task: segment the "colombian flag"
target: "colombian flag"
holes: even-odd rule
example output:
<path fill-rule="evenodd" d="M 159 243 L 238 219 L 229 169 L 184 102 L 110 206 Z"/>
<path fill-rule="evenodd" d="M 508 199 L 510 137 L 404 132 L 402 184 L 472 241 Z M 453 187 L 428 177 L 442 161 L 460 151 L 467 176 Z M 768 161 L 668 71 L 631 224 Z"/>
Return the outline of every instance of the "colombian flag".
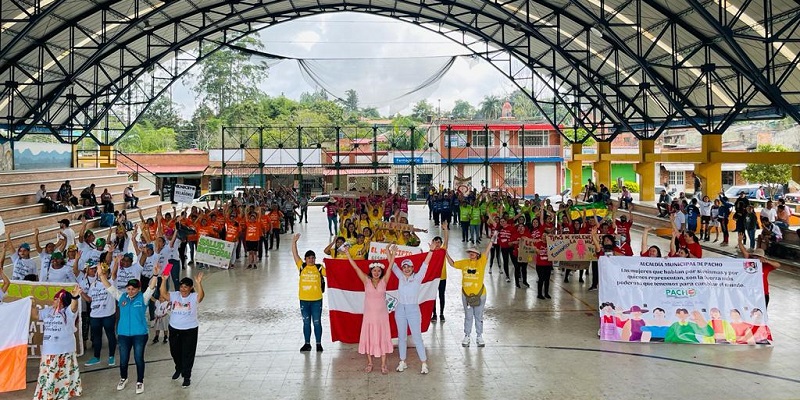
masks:
<path fill-rule="evenodd" d="M 28 336 L 32 301 L 30 296 L 22 299 L 8 303 L 0 303 L 0 352 L 0 393 L 26 389 L 26 359 L 28 351 Z"/>

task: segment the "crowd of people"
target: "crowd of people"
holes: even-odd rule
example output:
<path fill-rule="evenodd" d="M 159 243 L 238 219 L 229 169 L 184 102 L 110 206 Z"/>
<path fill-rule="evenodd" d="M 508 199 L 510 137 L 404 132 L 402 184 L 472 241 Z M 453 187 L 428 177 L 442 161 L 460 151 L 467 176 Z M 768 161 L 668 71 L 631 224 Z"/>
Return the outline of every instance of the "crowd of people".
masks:
<path fill-rule="evenodd" d="M 132 349 L 137 370 L 136 393 L 144 392 L 144 353 L 150 330 L 155 330 L 153 344 L 159 343 L 159 333 L 169 345 L 175 368 L 173 379 L 183 378 L 183 387 L 190 387 L 198 336 L 198 303 L 203 301 L 202 273 L 181 279 L 181 271 L 193 264 L 200 269 L 209 267 L 194 261 L 200 235 L 236 243 L 227 267 L 234 268 L 241 258 L 247 269 L 256 269 L 270 251 L 280 251 L 281 236 L 293 233 L 296 221 L 307 222 L 309 197 L 297 195 L 295 189 L 279 188 L 275 190 L 248 188 L 229 201 L 163 213 L 160 206 L 154 218 L 145 218 L 139 210 L 140 223 L 135 225 L 123 218 L 104 238 L 97 238 L 84 217 L 77 234 L 67 219 L 59 221 L 58 241 L 41 245 L 36 231 L 34 245 L 39 254 L 38 266 L 30 256 L 31 246 L 25 242 L 16 248 L 8 231 L 4 252 L 10 252 L 13 265 L 12 278 L 77 284 L 73 292 L 61 291 L 54 297 L 53 310 L 43 314 L 62 316 L 45 327 L 47 337 L 64 339 L 60 332 L 73 321 L 77 302 L 84 301 L 85 331 L 90 330 L 93 354 L 85 366 L 101 365 L 103 335 L 108 347 L 108 366 L 116 366 L 116 350 L 120 354 L 120 379 L 116 390 L 124 390 L 128 382 L 128 363 Z M 419 266 L 406 259 L 399 266 L 394 263 L 397 246 L 420 246 L 419 233 L 428 231 L 408 223 L 408 199 L 393 192 L 352 191 L 330 199 L 323 207 L 332 241 L 323 251 L 328 257 L 349 260 L 365 287 L 364 319 L 358 351 L 367 356 L 366 372 L 373 370 L 373 357 L 381 359 L 381 373 L 388 373 L 387 355 L 392 352 L 385 295 L 389 275 L 399 278 L 399 297 L 394 316 L 398 327 L 410 329 L 423 374 L 429 371 L 422 335 L 420 309 L 416 299 L 433 251 L 446 251 L 438 291 L 438 306 L 434 306 L 431 322 L 443 322 L 448 267 L 462 271 L 461 295 L 464 312 L 464 347 L 470 346 L 475 329 L 475 344 L 483 348 L 483 314 L 487 301 L 485 280 L 497 262 L 497 274 L 520 289 L 529 288 L 528 261 L 536 271 L 537 299 L 550 300 L 550 283 L 555 265 L 547 256 L 548 234 L 590 234 L 596 255 L 634 256 L 630 241 L 633 222 L 632 205 L 623 191 L 618 207 L 614 205 L 607 187 L 601 184 L 597 191 L 587 190 L 584 197 L 593 207 L 576 207 L 580 201 L 571 199 L 556 205 L 538 197 L 523 199 L 499 190 L 433 190 L 428 200 L 429 218 L 442 233 L 431 240 L 427 259 Z M 767 256 L 762 244 L 781 234 L 769 211 L 761 214 L 762 235 L 754 239 L 753 227 L 758 225 L 747 199 L 741 197 L 732 204 L 722 196 L 711 203 L 706 195 L 700 199 L 670 201 L 667 210 L 673 232 L 668 251 L 647 243 L 650 229 L 645 229 L 639 254 L 643 257 L 702 258 L 701 240 L 709 241 L 711 229 L 723 233 L 723 244 L 729 241 L 724 222 L 733 209 L 739 248 L 745 257 L 759 258 L 763 261 L 765 294 L 768 302 L 767 274 L 781 265 Z M 322 352 L 322 300 L 326 269 L 309 249 L 301 259 L 297 247 L 299 233 L 291 238 L 291 250 L 299 275 L 299 295 L 304 341 L 301 352 L 311 351 L 312 330 L 317 352 Z M 82 393 L 74 343 L 43 353 L 37 392 L 41 394 L 58 387 L 69 397 Z M 371 242 L 389 243 L 388 264 L 373 262 L 365 274 L 354 261 L 368 259 Z M 455 260 L 447 248 L 453 224 L 460 228 L 462 242 L 467 246 L 464 259 Z M 400 373 L 408 368 L 405 334 L 400 337 L 400 359 L 396 369 Z M 589 292 L 599 287 L 597 261 L 585 263 L 592 279 Z M 92 185 L 80 194 L 84 204 L 96 204 Z M 519 251 L 530 243 L 534 258 L 523 260 Z M 570 268 L 563 272 L 564 282 L 569 282 Z M 133 208 L 137 203 L 126 194 L 126 199 Z M 584 269 L 579 270 L 579 282 L 584 282 Z M 72 199 L 70 187 L 62 198 Z M 4 292 L 10 279 L 3 276 Z"/>

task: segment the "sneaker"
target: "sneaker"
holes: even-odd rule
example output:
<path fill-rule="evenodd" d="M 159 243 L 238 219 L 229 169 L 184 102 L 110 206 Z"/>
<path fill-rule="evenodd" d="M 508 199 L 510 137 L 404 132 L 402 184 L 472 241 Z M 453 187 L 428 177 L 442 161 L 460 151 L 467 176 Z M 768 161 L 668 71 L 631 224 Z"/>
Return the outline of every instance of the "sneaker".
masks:
<path fill-rule="evenodd" d="M 181 386 L 184 389 L 189 387 L 191 382 L 190 383 L 190 378 L 184 378 L 183 382 Z"/>
<path fill-rule="evenodd" d="M 544 296 L 540 294 L 536 296 L 538 297 L 536 298 L 540 299 L 544 299 Z"/>
<path fill-rule="evenodd" d="M 485 342 L 482 337 L 483 336 L 477 336 L 476 341 L 478 347 L 485 347 Z"/>
<path fill-rule="evenodd" d="M 530 288 L 530 284 L 527 282 L 523 282 L 523 284 L 526 288 Z"/>
<path fill-rule="evenodd" d="M 310 343 L 307 343 L 303 345 L 300 350 L 302 352 L 309 352 L 311 351 L 311 347 Z"/>
<path fill-rule="evenodd" d="M 124 390 L 124 389 L 126 386 L 128 380 L 126 379 L 120 379 L 120 380 L 117 386 L 117 390 L 120 391 Z"/>
<path fill-rule="evenodd" d="M 407 368 L 407 364 L 403 361 L 401 360 L 398 365 L 396 369 L 397 372 L 402 372 L 406 370 Z"/>
<path fill-rule="evenodd" d="M 157 336 L 155 336 L 152 342 L 154 344 L 158 343 L 159 341 L 159 337 Z M 152 324 L 154 327 L 154 322 Z"/>
<path fill-rule="evenodd" d="M 440 315 L 440 320 L 441 322 L 445 322 L 445 317 L 444 315 Z"/>
<path fill-rule="evenodd" d="M 180 378 L 181 374 L 181 372 L 176 370 L 172 376 L 172 380 L 176 380 Z"/>
<path fill-rule="evenodd" d="M 136 385 L 136 394 L 142 394 L 144 391 L 144 386 L 143 382 L 137 382 Z"/>
<path fill-rule="evenodd" d="M 424 362 L 422 363 L 421 372 L 419 373 L 424 374 L 428 374 L 429 370 L 428 369 L 427 363 Z"/>
<path fill-rule="evenodd" d="M 492 269 L 491 266 L 488 273 L 491 275 L 492 273 Z"/>
<path fill-rule="evenodd" d="M 168 338 L 166 335 L 163 339 L 162 343 L 166 344 L 167 342 L 168 344 Z"/>
<path fill-rule="evenodd" d="M 93 366 L 99 364 L 100 362 L 99 358 L 95 357 L 93 357 L 85 363 L 85 366 Z"/>
<path fill-rule="evenodd" d="M 114 366 L 116 365 L 115 361 L 115 357 L 112 356 L 108 358 L 108 365 L 110 366 Z"/>
<path fill-rule="evenodd" d="M 470 343 L 470 336 L 468 335 L 466 335 L 462 341 L 462 343 L 461 341 L 462 347 L 469 347 Z"/>
<path fill-rule="evenodd" d="M 318 352 L 322 352 L 324 350 L 321 344 L 319 343 L 317 343 L 316 346 L 316 351 Z"/>
<path fill-rule="evenodd" d="M 595 286 L 591 286 L 593 287 L 588 288 L 588 291 L 593 291 L 597 290 L 597 287 Z"/>
<path fill-rule="evenodd" d="M 509 277 L 507 275 L 506 280 L 507 283 L 511 281 Z"/>
<path fill-rule="evenodd" d="M 545 294 L 545 298 L 547 299 L 551 299 L 551 296 L 549 294 Z"/>
<path fill-rule="evenodd" d="M 431 318 L 431 323 L 436 323 L 438 319 L 437 315 L 435 313 Z"/>

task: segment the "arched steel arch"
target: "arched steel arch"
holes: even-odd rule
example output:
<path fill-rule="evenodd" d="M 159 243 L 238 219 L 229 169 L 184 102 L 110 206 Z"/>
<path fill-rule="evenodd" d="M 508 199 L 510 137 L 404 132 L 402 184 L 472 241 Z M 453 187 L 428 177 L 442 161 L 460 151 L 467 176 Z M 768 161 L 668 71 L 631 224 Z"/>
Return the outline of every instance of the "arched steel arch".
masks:
<path fill-rule="evenodd" d="M 33 0 L 29 2 L 2 0 L 0 44 L 0 120 L 5 120 L 9 138 L 43 129 L 54 134 L 77 130 L 100 141 L 91 131 L 113 130 L 116 119 L 129 124 L 137 116 L 109 117 L 115 106 L 136 104 L 137 78 L 159 69 L 172 83 L 189 68 L 168 60 L 187 57 L 189 67 L 199 58 L 189 53 L 204 40 L 225 42 L 270 25 L 318 13 L 345 11 L 368 12 L 418 23 L 458 41 L 492 63 L 520 87 L 541 77 L 569 111 L 567 115 L 546 115 L 549 122 L 584 129 L 600 140 L 609 140 L 621 131 L 630 131 L 640 138 L 654 138 L 670 126 L 690 126 L 703 133 L 721 133 L 735 120 L 790 116 L 800 122 L 800 4 L 791 0 L 756 2 L 745 0 L 686 1 L 650 0 L 581 0 L 481 1 L 446 0 L 278 1 L 254 0 L 116 0 L 100 2 L 68 2 L 61 0 Z M 137 112 L 141 112 L 159 91 L 150 86 Z"/>

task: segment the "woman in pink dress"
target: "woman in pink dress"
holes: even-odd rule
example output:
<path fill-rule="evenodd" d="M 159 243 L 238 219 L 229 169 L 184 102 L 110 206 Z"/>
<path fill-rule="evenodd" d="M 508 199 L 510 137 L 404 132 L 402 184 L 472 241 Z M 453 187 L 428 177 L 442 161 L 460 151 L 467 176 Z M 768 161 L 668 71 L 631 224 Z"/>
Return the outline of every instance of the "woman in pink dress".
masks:
<path fill-rule="evenodd" d="M 359 344 L 359 353 L 367 355 L 367 364 L 364 372 L 371 372 L 373 368 L 373 362 L 372 357 L 381 357 L 381 374 L 387 374 L 386 355 L 393 352 L 389 319 L 389 314 L 386 302 L 386 286 L 391 274 L 385 273 L 386 266 L 380 262 L 374 262 L 369 265 L 369 275 L 365 274 L 358 266 L 352 258 L 349 252 L 345 252 L 354 270 L 365 286 L 365 295 L 363 315 Z M 389 250 L 388 264 L 391 265 L 394 260 L 394 245 Z"/>

